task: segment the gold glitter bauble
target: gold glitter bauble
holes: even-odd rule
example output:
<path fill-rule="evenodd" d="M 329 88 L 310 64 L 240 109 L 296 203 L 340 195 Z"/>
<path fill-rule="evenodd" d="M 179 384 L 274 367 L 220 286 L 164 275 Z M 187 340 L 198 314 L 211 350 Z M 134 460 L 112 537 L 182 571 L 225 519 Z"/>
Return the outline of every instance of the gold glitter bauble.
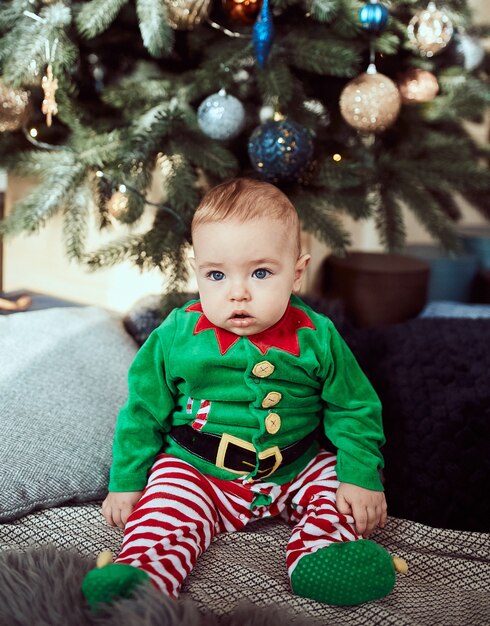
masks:
<path fill-rule="evenodd" d="M 127 194 L 122 192 L 118 190 L 119 191 L 115 191 L 107 203 L 107 209 L 111 216 L 119 220 L 127 211 L 129 206 L 129 200 Z"/>
<path fill-rule="evenodd" d="M 191 30 L 197 25 L 207 18 L 209 14 L 211 5 L 211 0 L 164 0 L 167 10 L 167 19 L 169 24 L 173 29 L 182 30 Z"/>
<path fill-rule="evenodd" d="M 427 8 L 415 14 L 408 24 L 407 32 L 410 40 L 424 56 L 431 57 L 441 51 L 450 42 L 453 32 L 453 27 L 451 21 L 448 16 L 437 8 L 434 2 L 429 2 Z"/>
<path fill-rule="evenodd" d="M 402 103 L 407 104 L 425 103 L 433 100 L 436 96 L 439 90 L 439 85 L 437 79 L 431 72 L 417 68 L 411 68 L 402 74 L 399 78 L 397 82 L 402 101 Z"/>
<path fill-rule="evenodd" d="M 13 131 L 18 130 L 29 119 L 31 108 L 29 99 L 30 93 L 23 90 L 17 89 L 7 86 L 0 80 L 0 132 Z"/>
<path fill-rule="evenodd" d="M 381 132 L 391 125 L 397 118 L 401 104 L 400 93 L 392 80 L 370 68 L 367 72 L 360 75 L 348 83 L 343 90 L 340 97 L 340 112 L 347 123 L 356 129 L 363 132 Z"/>

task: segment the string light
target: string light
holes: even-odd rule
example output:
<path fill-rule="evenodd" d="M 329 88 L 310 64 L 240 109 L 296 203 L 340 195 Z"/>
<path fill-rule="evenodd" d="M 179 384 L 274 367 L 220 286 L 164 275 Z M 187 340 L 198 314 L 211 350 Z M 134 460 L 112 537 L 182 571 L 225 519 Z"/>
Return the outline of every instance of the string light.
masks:
<path fill-rule="evenodd" d="M 335 153 L 332 157 L 332 159 L 336 162 L 340 162 L 342 160 L 342 156 L 338 153 Z"/>
<path fill-rule="evenodd" d="M 37 129 L 35 128 L 31 128 L 29 131 L 30 136 L 34 138 L 37 137 L 38 133 Z"/>

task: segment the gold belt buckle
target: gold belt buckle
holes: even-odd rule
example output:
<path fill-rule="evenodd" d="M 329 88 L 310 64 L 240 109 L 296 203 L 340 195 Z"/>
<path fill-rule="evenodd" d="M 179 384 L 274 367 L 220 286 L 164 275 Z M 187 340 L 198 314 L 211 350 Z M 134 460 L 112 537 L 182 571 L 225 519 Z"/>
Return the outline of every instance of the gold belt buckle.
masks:
<path fill-rule="evenodd" d="M 240 475 L 245 475 L 250 473 L 250 471 L 234 470 L 225 466 L 224 462 L 227 449 L 230 443 L 242 448 L 256 453 L 256 449 L 253 444 L 232 435 L 224 433 L 221 438 L 216 457 L 216 466 L 221 469 Z M 255 465 L 251 468 L 254 469 Z"/>
<path fill-rule="evenodd" d="M 275 472 L 282 462 L 282 455 L 278 446 L 273 446 L 265 450 L 258 453 L 253 444 L 230 434 L 224 433 L 221 438 L 216 457 L 216 465 L 217 467 L 238 475 L 246 475 L 256 468 L 254 464 L 249 471 L 231 469 L 225 466 L 225 458 L 228 446 L 231 444 L 241 448 L 255 453 L 260 461 L 274 456 L 275 460 L 272 468 L 264 470 L 258 470 L 261 479 L 269 476 Z"/>
<path fill-rule="evenodd" d="M 261 479 L 266 478 L 275 472 L 282 462 L 282 455 L 278 446 L 272 446 L 266 450 L 258 453 L 259 461 L 273 456 L 275 457 L 275 461 L 273 466 L 270 470 L 258 470 Z M 263 475 L 261 474 L 265 471 L 268 472 Z"/>

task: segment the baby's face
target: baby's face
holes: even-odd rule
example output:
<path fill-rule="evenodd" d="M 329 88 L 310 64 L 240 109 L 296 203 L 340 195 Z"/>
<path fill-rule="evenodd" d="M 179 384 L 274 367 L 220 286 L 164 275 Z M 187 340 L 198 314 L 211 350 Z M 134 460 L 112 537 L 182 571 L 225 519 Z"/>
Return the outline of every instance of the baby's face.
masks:
<path fill-rule="evenodd" d="M 203 223 L 195 228 L 193 235 L 193 241 L 195 258 L 193 264 L 196 273 L 202 308 L 207 318 L 215 325 L 241 336 L 253 335 L 269 328 L 281 319 L 286 309 L 292 292 L 298 290 L 309 259 L 309 255 L 298 256 L 295 233 L 288 232 L 286 227 L 278 220 L 265 217 L 243 223 L 233 219 L 222 222 Z"/>

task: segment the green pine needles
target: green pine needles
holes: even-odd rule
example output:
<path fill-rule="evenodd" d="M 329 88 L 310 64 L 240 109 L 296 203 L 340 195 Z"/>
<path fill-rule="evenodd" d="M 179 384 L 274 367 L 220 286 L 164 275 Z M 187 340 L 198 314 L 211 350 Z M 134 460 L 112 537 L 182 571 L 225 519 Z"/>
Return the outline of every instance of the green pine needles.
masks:
<path fill-rule="evenodd" d="M 490 218 L 489 146 L 477 142 L 469 132 L 465 121 L 480 121 L 490 103 L 489 56 L 469 71 L 455 41 L 431 58 L 422 56 L 409 40 L 406 26 L 413 15 L 426 7 L 426 0 L 391 0 L 388 27 L 376 37 L 363 29 L 359 20 L 359 0 L 271 0 L 276 37 L 264 68 L 256 62 L 250 26 L 234 22 L 218 0 L 211 6 L 210 17 L 186 31 L 170 28 L 172 4 L 164 0 L 14 0 L 0 3 L 0 81 L 6 90 L 30 90 L 32 111 L 24 127 L 0 133 L 0 165 L 22 176 L 36 177 L 37 185 L 0 224 L 0 236 L 36 232 L 56 213 L 64 217 L 63 235 L 68 256 L 95 269 L 130 260 L 143 269 L 157 267 L 167 274 L 169 288 L 183 287 L 186 280 L 186 257 L 192 213 L 204 192 L 213 185 L 235 175 L 256 176 L 247 153 L 247 143 L 252 131 L 275 111 L 309 129 L 315 146 L 313 159 L 299 176 L 276 182 L 297 206 L 305 230 L 313 233 L 339 255 L 351 245 L 342 215 L 358 220 L 373 218 L 386 250 L 403 250 L 406 238 L 404 211 L 410 210 L 431 236 L 447 250 L 458 251 L 459 241 L 454 227 L 461 215 L 455 196 L 462 196 L 486 218 Z M 440 92 L 431 102 L 403 105 L 395 123 L 385 131 L 366 136 L 349 126 L 340 113 L 339 97 L 347 82 L 366 70 L 372 55 L 375 51 L 377 70 L 394 80 L 411 67 L 429 70 L 437 77 Z M 223 88 L 242 102 L 246 112 L 244 128 L 236 138 L 218 142 L 199 128 L 197 110 L 203 99 Z M 49 61 L 59 85 L 55 96 L 59 111 L 49 129 L 41 110 L 43 95 L 40 84 Z M 443 9 L 452 20 L 457 36 L 472 34 L 471 18 L 466 0 L 445 0 Z M 94 219 L 100 229 L 108 231 L 123 223 L 125 232 L 96 251 L 87 250 L 87 228 Z M 150 214 L 149 227 L 141 232 L 142 217 Z M 182 0 L 192 10 L 200 1 Z M 35 139 L 28 133 L 33 126 L 40 132 Z"/>

